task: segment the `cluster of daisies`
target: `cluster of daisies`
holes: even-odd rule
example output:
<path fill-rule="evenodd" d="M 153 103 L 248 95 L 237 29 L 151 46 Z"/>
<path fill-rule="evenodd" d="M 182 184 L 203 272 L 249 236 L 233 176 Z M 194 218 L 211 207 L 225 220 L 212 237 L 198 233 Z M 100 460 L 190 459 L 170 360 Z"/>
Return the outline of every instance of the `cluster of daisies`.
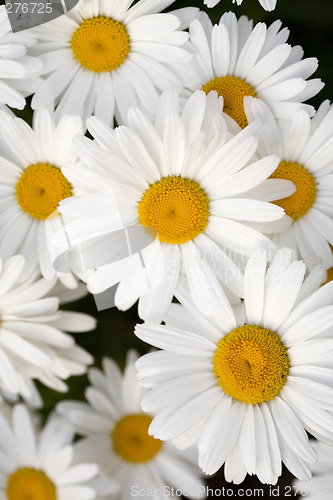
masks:
<path fill-rule="evenodd" d="M 295 478 L 294 487 L 311 498 L 333 497 L 331 465 L 333 430 L 333 109 L 327 100 L 316 110 L 306 102 L 320 91 L 324 83 L 311 77 L 319 65 L 316 58 L 305 58 L 301 47 L 287 44 L 289 32 L 278 20 L 268 26 L 227 11 L 214 26 L 206 12 L 193 7 L 172 10 L 173 0 L 80 0 L 76 6 L 52 21 L 13 34 L 4 4 L 0 8 L 0 496 L 3 500 L 128 500 L 133 496 L 167 498 L 172 490 L 196 500 L 207 496 L 204 478 L 224 468 L 225 481 L 241 484 L 248 475 L 255 475 L 263 484 L 276 485 L 284 464 Z M 144 356 L 130 349 L 123 373 L 112 359 L 104 357 L 101 368 L 93 367 L 94 357 L 77 343 L 75 334 L 96 329 L 96 319 L 85 313 L 63 310 L 60 305 L 73 302 L 91 292 L 112 316 L 112 305 L 125 312 L 136 303 L 141 321 L 132 333 L 148 345 Z M 40 386 L 66 393 L 68 377 L 88 373 L 85 401 L 62 400 L 43 423 L 37 410 L 43 406 Z M 25 107 L 28 95 L 33 109 L 32 126 L 13 113 Z M 276 0 L 258 0 L 267 11 L 275 9 Z M 204 0 L 209 8 L 220 1 Z"/>

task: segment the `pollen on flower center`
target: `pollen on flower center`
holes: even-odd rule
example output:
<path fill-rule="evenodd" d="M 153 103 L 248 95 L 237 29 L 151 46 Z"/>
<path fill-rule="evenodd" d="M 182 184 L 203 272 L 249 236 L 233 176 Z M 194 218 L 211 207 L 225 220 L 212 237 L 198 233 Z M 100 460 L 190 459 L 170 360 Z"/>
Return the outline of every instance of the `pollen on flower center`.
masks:
<path fill-rule="evenodd" d="M 8 500 L 57 500 L 56 488 L 49 478 L 47 477 L 43 471 L 31 468 L 20 468 L 10 475 L 7 484 L 6 492 Z"/>
<path fill-rule="evenodd" d="M 52 165 L 44 163 L 37 164 L 28 166 L 21 176 L 16 185 L 16 195 L 19 206 L 30 215 L 36 219 L 40 220 L 45 219 L 51 215 L 57 208 L 59 202 L 65 198 L 70 197 L 72 193 L 72 189 L 70 184 L 59 169 Z"/>
<path fill-rule="evenodd" d="M 241 128 L 245 128 L 248 124 L 247 118 L 244 109 L 243 102 L 244 96 L 249 96 L 256 97 L 256 93 L 252 86 L 244 80 L 231 75 L 229 76 L 215 78 L 209 81 L 207 84 L 203 85 L 202 90 L 207 94 L 212 91 L 216 91 L 219 96 L 223 96 L 223 100 L 224 104 L 223 111 L 234 119 L 239 124 Z"/>
<path fill-rule="evenodd" d="M 209 200 L 199 184 L 192 180 L 174 176 L 168 176 L 151 185 L 144 194 L 138 206 L 138 213 L 141 224 L 146 227 L 154 229 L 157 233 L 160 242 L 175 244 L 184 243 L 193 239 L 199 234 L 205 230 L 209 214 L 208 204 Z"/>
<path fill-rule="evenodd" d="M 258 404 L 272 399 L 277 396 L 285 383 L 289 368 L 289 361 L 287 355 L 287 350 L 276 333 L 258 326 L 245 325 L 233 330 L 220 340 L 213 359 L 214 372 L 223 391 L 235 399 L 245 403 Z"/>
<path fill-rule="evenodd" d="M 148 434 L 148 429 L 152 420 L 152 418 L 144 414 L 131 414 L 125 416 L 118 421 L 111 435 L 113 447 L 118 454 L 127 462 L 134 463 L 146 462 L 154 458 L 154 457 L 160 450 L 162 446 L 162 441 L 156 439 Z"/>
<path fill-rule="evenodd" d="M 307 213 L 315 201 L 316 197 L 316 192 L 317 190 L 314 177 L 303 167 L 300 164 L 286 161 L 281 161 L 276 170 L 271 174 L 270 178 L 277 178 L 290 180 L 295 184 L 296 190 L 294 194 L 286 198 L 274 201 L 273 203 L 283 208 L 287 214 L 295 221 L 297 220 Z"/>
<path fill-rule="evenodd" d="M 85 19 L 77 30 L 73 34 L 71 42 L 71 46 L 75 58 L 83 67 L 96 73 L 112 71 L 122 64 L 128 55 L 130 48 L 129 38 L 124 25 L 110 18 L 99 16 L 89 19 Z"/>

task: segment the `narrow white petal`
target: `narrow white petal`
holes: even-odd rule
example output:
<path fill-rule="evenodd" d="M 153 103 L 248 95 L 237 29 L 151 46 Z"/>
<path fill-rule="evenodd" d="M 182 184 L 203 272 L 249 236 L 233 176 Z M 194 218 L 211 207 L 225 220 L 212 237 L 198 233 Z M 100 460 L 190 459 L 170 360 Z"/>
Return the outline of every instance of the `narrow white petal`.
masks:
<path fill-rule="evenodd" d="M 251 324 L 257 325 L 261 323 L 264 304 L 264 289 L 266 265 L 266 252 L 258 250 L 250 257 L 244 275 L 244 295 L 247 321 Z"/>
<path fill-rule="evenodd" d="M 317 457 L 315 452 L 309 444 L 309 441 L 305 431 L 299 420 L 285 402 L 278 396 L 272 401 L 269 401 L 267 404 L 272 414 L 276 427 L 289 445 L 292 450 L 303 459 L 310 462 L 314 462 Z"/>
<path fill-rule="evenodd" d="M 207 423 L 202 434 L 198 447 L 199 451 L 199 464 L 205 473 L 212 474 L 218 470 L 223 464 L 236 443 L 245 414 L 245 405 L 234 401 L 231 406 L 227 407 L 224 402 L 225 397 L 212 413 L 210 420 Z M 208 429 L 209 426 L 211 430 L 208 436 Z"/>
<path fill-rule="evenodd" d="M 161 349 L 165 349 L 171 352 L 188 355 L 195 355 L 212 356 L 216 349 L 216 345 L 209 340 L 204 338 L 204 336 L 183 330 L 166 328 L 166 326 L 158 325 L 153 326 L 147 325 L 137 325 L 135 329 L 135 335 L 141 339 Z"/>

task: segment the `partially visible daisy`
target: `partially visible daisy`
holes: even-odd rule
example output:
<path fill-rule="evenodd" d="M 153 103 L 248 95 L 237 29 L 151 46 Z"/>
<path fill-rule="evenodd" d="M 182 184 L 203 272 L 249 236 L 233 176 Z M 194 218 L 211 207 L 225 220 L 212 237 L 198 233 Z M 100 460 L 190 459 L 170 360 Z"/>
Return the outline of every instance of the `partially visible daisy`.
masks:
<path fill-rule="evenodd" d="M 259 0 L 260 5 L 267 11 L 271 11 L 275 9 L 277 1 L 278 0 Z M 209 8 L 214 7 L 222 0 L 204 0 L 204 2 Z M 237 3 L 237 5 L 241 5 L 243 0 L 231 0 L 234 2 L 232 3 Z"/>
<path fill-rule="evenodd" d="M 41 73 L 43 64 L 41 60 L 37 58 L 27 54 L 27 49 L 36 43 L 36 37 L 29 32 L 18 33 L 12 34 L 5 4 L 0 6 L 0 103 L 14 108 L 23 109 L 26 103 L 25 97 L 34 93 L 37 88 L 41 85 L 42 81 L 39 77 Z"/>
<path fill-rule="evenodd" d="M 23 284 L 20 279 L 24 269 L 24 258 L 20 256 L 14 256 L 3 263 L 0 258 L 0 389 L 6 394 L 22 396 L 28 403 L 34 406 L 41 406 L 41 398 L 32 380 L 37 379 L 45 385 L 59 392 L 65 392 L 68 387 L 63 381 L 72 375 L 79 375 L 85 373 L 88 365 L 93 361 L 93 357 L 76 344 L 73 337 L 63 332 L 81 332 L 93 330 L 96 325 L 95 319 L 87 314 L 67 311 L 59 311 L 59 299 L 55 297 L 45 297 L 55 284 L 55 280 L 46 280 L 42 279 L 34 282 L 32 278 L 25 280 Z"/>
<path fill-rule="evenodd" d="M 182 30 L 181 18 L 186 18 L 187 22 L 198 15 L 198 9 L 188 8 L 170 13 L 160 13 L 175 0 L 140 0 L 133 5 L 133 0 L 110 1 L 106 0 L 81 0 L 77 6 L 67 14 L 32 31 L 39 35 L 40 41 L 34 48 L 34 53 L 39 55 L 45 63 L 44 69 L 45 81 L 32 98 L 32 108 L 39 109 L 57 103 L 56 117 L 66 113 L 79 114 L 85 118 L 94 114 L 109 124 L 113 124 L 114 115 L 119 123 L 124 123 L 129 106 L 138 105 L 151 115 L 154 113 L 160 91 L 172 84 L 182 90 L 181 80 L 167 67 L 170 62 L 184 63 L 193 57 L 183 47 L 188 39 L 188 33 Z"/>
<path fill-rule="evenodd" d="M 198 91 L 191 96 L 182 112 L 179 111 L 179 98 L 175 89 L 168 89 L 161 97 L 154 125 L 138 108 L 130 108 L 127 125 L 113 130 L 94 117 L 88 120 L 88 128 L 95 141 L 82 137 L 76 140 L 77 152 L 86 168 L 70 165 L 62 170 L 67 179 L 91 195 L 65 200 L 58 207 L 65 220 L 78 221 L 73 231 L 76 239 L 81 228 L 82 240 L 87 240 L 90 266 L 98 270 L 88 279 L 88 290 L 93 293 L 100 293 L 120 281 L 115 298 L 115 306 L 125 309 L 139 299 L 139 313 L 143 319 L 160 322 L 174 295 L 180 275 L 186 275 L 194 299 L 198 307 L 208 313 L 212 306 L 214 293 L 208 284 L 220 280 L 239 298 L 243 292 L 242 275 L 236 263 L 226 252 L 247 257 L 258 247 L 275 248 L 270 240 L 260 233 L 260 225 L 264 230 L 269 222 L 279 222 L 280 229 L 290 223 L 281 208 L 269 203 L 248 198 L 247 194 L 254 187 L 264 190 L 268 199 L 273 200 L 295 190 L 291 182 L 278 180 L 265 182 L 277 167 L 277 157 L 269 156 L 258 161 L 254 159 L 261 123 L 252 124 L 234 137 L 228 132 L 226 122 L 221 113 L 223 103 L 212 91 L 207 98 L 204 92 Z M 137 253 L 126 259 L 127 243 L 125 235 L 119 236 L 119 229 L 137 226 L 151 241 L 139 257 Z M 259 232 L 247 226 L 249 222 L 258 221 Z M 155 284 L 149 289 L 146 276 Z M 67 227 L 69 237 L 72 231 Z"/>
<path fill-rule="evenodd" d="M 243 104 L 244 97 L 251 96 L 263 101 L 268 105 L 276 118 L 291 118 L 298 108 L 305 108 L 309 113 L 313 113 L 313 107 L 302 103 L 319 92 L 324 85 L 320 79 L 306 80 L 317 69 L 318 63 L 316 58 L 303 58 L 303 49 L 299 46 L 291 47 L 287 42 L 289 31 L 285 28 L 281 29 L 281 21 L 276 21 L 267 27 L 265 23 L 258 23 L 253 27 L 252 21 L 243 16 L 237 19 L 234 13 L 228 12 L 221 17 L 219 24 L 213 26 L 207 15 L 200 20 L 193 20 L 190 26 L 190 46 L 194 54 L 194 60 L 177 68 L 187 90 L 192 92 L 200 88 L 207 93 L 214 90 L 224 98 L 224 112 L 230 115 L 243 129 L 248 123 Z"/>
<path fill-rule="evenodd" d="M 83 133 L 82 121 L 79 116 L 64 116 L 56 126 L 53 115 L 44 109 L 34 114 L 34 123 L 32 128 L 23 120 L 19 118 L 11 118 L 5 113 L 1 113 L 2 123 L 0 130 L 0 256 L 6 259 L 16 253 L 24 255 L 26 262 L 26 276 L 38 268 L 43 276 L 49 279 L 54 277 L 55 271 L 52 265 L 47 239 L 45 221 L 53 214 L 50 224 L 57 225 L 58 216 L 56 211 L 59 201 L 76 193 L 75 186 L 70 183 L 61 172 L 61 168 L 64 162 L 75 162 L 77 158 L 72 145 L 73 138 L 76 134 Z"/>
<path fill-rule="evenodd" d="M 318 461 L 311 466 L 313 475 L 311 480 L 307 482 L 296 480 L 293 483 L 293 491 L 303 497 L 312 500 L 333 500 L 333 472 L 332 467 L 333 447 L 318 441 L 312 441 L 312 445 L 317 452 L 318 456 Z"/>
<path fill-rule="evenodd" d="M 259 150 L 263 157 L 269 154 L 278 154 L 280 162 L 278 167 L 270 178 L 287 179 L 295 184 L 296 190 L 293 195 L 282 200 L 273 201 L 282 208 L 293 221 L 291 228 L 271 236 L 279 246 L 287 246 L 293 249 L 297 257 L 303 259 L 310 270 L 318 264 L 328 269 L 333 266 L 333 259 L 331 247 L 333 240 L 333 153 L 332 145 L 333 139 L 333 106 L 326 100 L 320 107 L 312 119 L 304 110 L 297 111 L 291 121 L 276 121 L 267 106 L 255 100 L 248 100 L 246 107 L 250 120 L 263 119 L 265 127 L 259 143 Z"/>
<path fill-rule="evenodd" d="M 28 411 L 24 405 L 16 405 L 13 410 L 11 422 L 0 413 L 0 450 L 2 459 L 0 463 L 0 497 L 7 500 L 36 499 L 59 500 L 87 500 L 96 498 L 96 491 L 90 483 L 98 475 L 98 466 L 94 463 L 85 463 L 73 464 L 74 451 L 73 438 L 73 431 L 63 419 L 53 414 L 42 429 L 35 430 Z"/>
<path fill-rule="evenodd" d="M 317 267 L 303 283 L 306 266 L 302 261 L 292 261 L 291 249 L 282 249 L 276 255 L 266 272 L 266 253 L 258 249 L 250 259 L 245 271 L 245 305 L 233 310 L 228 303 L 215 302 L 216 315 L 203 317 L 193 305 L 185 284 L 178 298 L 185 306 L 173 304 L 165 319 L 166 326 L 138 325 L 135 330 L 137 337 L 164 351 L 150 353 L 140 358 L 136 364 L 139 379 L 143 385 L 151 389 L 143 399 L 143 410 L 157 413 L 148 431 L 157 439 L 170 440 L 183 447 L 198 441 L 199 464 L 205 473 L 213 474 L 224 464 L 225 479 L 239 483 L 243 481 L 247 473 L 257 475 L 261 482 L 274 484 L 280 475 L 282 461 L 297 478 L 307 481 L 311 476 L 310 464 L 316 462 L 316 453 L 308 439 L 306 430 L 323 442 L 333 443 L 333 390 L 332 386 L 333 372 L 333 282 L 318 289 L 323 278 L 323 269 Z"/>
<path fill-rule="evenodd" d="M 89 370 L 90 385 L 85 394 L 89 404 L 72 401 L 64 401 L 58 404 L 57 410 L 70 421 L 78 433 L 85 438 L 77 444 L 81 457 L 89 457 L 99 465 L 102 472 L 107 476 L 115 476 L 119 480 L 122 500 L 128 500 L 131 496 L 132 488 L 142 491 L 163 491 L 163 486 L 168 485 L 188 493 L 188 498 L 204 498 L 204 488 L 199 472 L 195 466 L 196 457 L 195 453 L 178 451 L 171 443 L 163 443 L 148 435 L 148 428 L 152 420 L 152 416 L 141 411 L 142 398 L 145 392 L 138 384 L 134 364 L 138 357 L 134 351 L 130 351 L 127 358 L 124 375 L 122 375 L 116 363 L 106 357 L 103 361 L 103 371 L 93 368 Z M 153 498 L 160 498 L 157 492 Z"/>

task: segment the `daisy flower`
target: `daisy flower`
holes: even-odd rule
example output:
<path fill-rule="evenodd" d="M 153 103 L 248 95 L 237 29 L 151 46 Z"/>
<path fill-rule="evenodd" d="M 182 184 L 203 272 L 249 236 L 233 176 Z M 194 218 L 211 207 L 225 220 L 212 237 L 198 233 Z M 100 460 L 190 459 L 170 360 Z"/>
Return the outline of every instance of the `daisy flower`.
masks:
<path fill-rule="evenodd" d="M 42 279 L 34 282 L 32 277 L 22 283 L 21 276 L 24 270 L 24 258 L 20 256 L 14 256 L 3 263 L 0 259 L 0 387 L 4 394 L 20 395 L 33 406 L 41 406 L 41 400 L 32 379 L 37 379 L 45 385 L 59 392 L 65 392 L 68 386 L 62 381 L 72 375 L 79 375 L 85 373 L 87 365 L 92 363 L 93 357 L 76 344 L 73 337 L 63 332 L 81 332 L 93 330 L 96 325 L 95 319 L 87 314 L 58 310 L 60 300 L 56 297 L 44 297 L 54 286 L 56 280 L 46 280 Z"/>
<path fill-rule="evenodd" d="M 149 430 L 150 435 L 162 440 L 174 440 L 174 444 L 183 447 L 197 441 L 199 452 L 199 464 L 205 473 L 213 475 L 223 464 L 226 481 L 242 482 L 247 474 L 256 474 L 261 482 L 274 484 L 281 473 L 281 461 L 298 478 L 306 480 L 311 477 L 310 464 L 316 461 L 316 453 L 309 441 L 306 431 L 322 441 L 333 444 L 332 386 L 333 368 L 332 354 L 333 308 L 333 282 L 318 289 L 323 277 L 323 269 L 317 267 L 303 283 L 306 266 L 302 261 L 292 261 L 292 250 L 285 248 L 278 251 L 266 273 L 267 260 L 264 250 L 257 250 L 249 260 L 245 272 L 245 304 L 236 309 L 216 299 L 214 303 L 216 314 L 209 317 L 201 315 L 191 302 L 186 285 L 177 297 L 184 306 L 173 304 L 165 320 L 167 325 L 136 325 L 135 333 L 140 339 L 163 350 L 145 355 L 136 364 L 139 379 L 143 385 L 151 389 L 143 399 L 142 409 L 156 413 Z"/>
<path fill-rule="evenodd" d="M 260 5 L 267 11 L 271 11 L 275 9 L 277 1 L 278 0 L 259 0 Z M 211 7 L 215 7 L 220 1 L 221 0 L 204 0 L 205 5 L 206 5 L 211 8 Z M 238 6 L 241 5 L 243 0 L 232 0 L 234 4 L 236 2 Z"/>
<path fill-rule="evenodd" d="M 60 402 L 57 406 L 57 411 L 68 419 L 78 433 L 85 438 L 77 444 L 82 458 L 89 457 L 100 466 L 102 472 L 108 476 L 115 476 L 119 480 L 122 500 L 128 500 L 131 496 L 132 489 L 157 491 L 165 485 L 171 485 L 180 490 L 189 492 L 189 498 L 205 498 L 199 491 L 204 489 L 199 472 L 194 465 L 196 458 L 195 453 L 178 451 L 171 443 L 163 443 L 148 435 L 148 428 L 152 420 L 151 416 L 142 412 L 140 404 L 145 391 L 139 385 L 136 378 L 135 361 L 139 358 L 134 351 L 129 351 L 123 376 L 114 360 L 103 358 L 103 371 L 94 368 L 90 369 L 88 374 L 91 385 L 87 389 L 85 394 L 89 404 L 72 401 Z M 152 498 L 160 498 L 157 492 Z"/>
<path fill-rule="evenodd" d="M 0 451 L 2 459 L 0 463 L 0 497 L 7 500 L 32 499 L 63 500 L 87 500 L 96 498 L 96 490 L 88 483 L 98 475 L 98 466 L 93 463 L 85 463 L 73 464 L 74 451 L 73 438 L 73 432 L 62 418 L 52 415 L 42 429 L 35 429 L 28 411 L 24 405 L 16 405 L 13 410 L 11 422 L 0 413 Z"/>
<path fill-rule="evenodd" d="M 109 124 L 113 124 L 114 115 L 119 123 L 125 121 L 128 108 L 132 105 L 141 106 L 146 112 L 153 113 L 161 90 L 173 84 L 181 91 L 181 80 L 167 67 L 170 62 L 183 63 L 193 57 L 183 47 L 188 39 L 188 33 L 182 30 L 182 23 L 180 17 L 186 19 L 185 25 L 198 14 L 198 9 L 190 8 L 178 10 L 173 13 L 159 13 L 175 0 L 140 0 L 133 5 L 133 0 L 112 1 L 108 0 L 81 0 L 76 8 L 65 15 L 36 29 L 35 32 L 41 40 L 34 48 L 34 53 L 39 55 L 44 62 L 45 81 L 37 91 L 32 100 L 32 108 L 37 109 L 47 107 L 55 102 L 58 106 L 56 112 L 57 117 L 65 113 L 78 114 L 86 118 L 94 114 Z"/>
<path fill-rule="evenodd" d="M 30 33 L 12 33 L 5 5 L 0 5 L 0 105 L 4 104 L 17 109 L 23 109 L 26 103 L 25 97 L 32 94 L 41 84 L 42 80 L 38 77 L 42 69 L 42 61 L 37 58 L 27 54 L 27 49 L 36 43 L 36 37 Z"/>
<path fill-rule="evenodd" d="M 286 43 L 290 31 L 285 28 L 281 30 L 281 21 L 276 21 L 268 27 L 263 23 L 256 24 L 254 28 L 251 20 L 243 15 L 238 21 L 234 13 L 228 12 L 222 16 L 218 25 L 213 26 L 207 15 L 200 20 L 194 20 L 190 25 L 190 39 L 189 44 L 194 54 L 194 58 L 189 64 L 178 65 L 178 71 L 187 90 L 192 92 L 200 88 L 207 93 L 214 90 L 224 98 L 224 112 L 228 114 L 243 128 L 248 124 L 243 103 L 244 97 L 251 96 L 263 101 L 269 106 L 276 118 L 290 118 L 298 108 L 305 108 L 309 113 L 313 112 L 313 107 L 302 103 L 319 92 L 324 85 L 320 79 L 306 80 L 317 69 L 318 63 L 316 58 L 302 59 L 304 50 L 299 46 L 292 47 Z"/>
<path fill-rule="evenodd" d="M 256 119 L 260 118 L 265 122 L 265 127 L 259 143 L 259 151 L 264 157 L 268 154 L 277 154 L 280 159 L 279 166 L 270 178 L 287 179 L 293 182 L 296 187 L 296 192 L 292 196 L 273 202 L 283 208 L 293 222 L 290 228 L 272 236 L 275 242 L 280 246 L 287 246 L 293 249 L 297 257 L 303 259 L 310 270 L 319 263 L 326 269 L 333 267 L 333 259 L 331 247 L 333 243 L 333 152 L 332 148 L 333 134 L 333 108 L 328 101 L 324 101 L 312 119 L 304 110 L 298 110 L 291 121 L 276 121 L 267 106 L 253 99 L 246 103 L 247 112 L 250 119 Z"/>
<path fill-rule="evenodd" d="M 2 123 L 0 130 L 0 256 L 6 259 L 16 253 L 24 255 L 26 262 L 26 273 L 25 277 L 38 268 L 44 277 L 50 279 L 56 275 L 52 265 L 46 233 L 46 218 L 48 223 L 56 227 L 59 223 L 56 210 L 59 201 L 76 193 L 75 187 L 66 180 L 60 169 L 65 161 L 76 161 L 77 157 L 72 146 L 72 140 L 75 134 L 83 133 L 82 120 L 77 116 L 64 116 L 56 126 L 54 118 L 47 110 L 42 110 L 34 114 L 34 124 L 32 129 L 24 120 L 17 118 L 12 119 L 5 113 L 1 113 Z M 67 278 L 68 285 L 75 287 L 76 283 Z"/>
<path fill-rule="evenodd" d="M 253 160 L 261 123 L 251 124 L 234 137 L 228 133 L 226 121 L 222 115 L 222 100 L 212 93 L 208 97 L 201 91 L 194 93 L 180 113 L 178 93 L 171 88 L 162 94 L 154 124 L 137 108 L 132 108 L 128 115 L 128 125 L 113 130 L 93 116 L 87 123 L 94 141 L 84 137 L 76 138 L 77 153 L 87 168 L 70 165 L 62 170 L 67 179 L 92 195 L 63 200 L 58 207 L 66 223 L 66 232 L 78 242 L 80 228 L 87 247 L 89 269 L 98 268 L 88 279 L 88 291 L 98 294 L 119 282 L 115 298 L 115 305 L 124 310 L 140 298 L 139 313 L 143 319 L 160 322 L 174 295 L 180 275 L 186 275 L 196 304 L 207 313 L 212 309 L 210 295 L 215 295 L 209 285 L 220 279 L 238 298 L 243 292 L 242 273 L 227 252 L 248 257 L 257 247 L 274 248 L 271 240 L 247 225 L 247 221 L 256 221 L 265 229 L 267 221 L 276 221 L 283 227 L 289 223 L 281 208 L 273 204 L 248 198 L 253 187 L 266 191 L 267 198 L 275 199 L 294 191 L 294 185 L 286 180 L 265 181 L 277 167 L 277 157 L 269 156 L 258 161 Z M 150 242 L 139 257 L 137 253 L 125 259 L 126 238 L 112 233 L 122 227 L 138 227 Z"/>
<path fill-rule="evenodd" d="M 316 441 L 312 441 L 312 445 L 317 452 L 318 456 L 318 461 L 311 466 L 313 475 L 311 480 L 307 482 L 296 480 L 293 483 L 293 490 L 302 496 L 312 500 L 333 500 L 333 483 L 332 460 L 333 447 L 321 442 Z"/>

